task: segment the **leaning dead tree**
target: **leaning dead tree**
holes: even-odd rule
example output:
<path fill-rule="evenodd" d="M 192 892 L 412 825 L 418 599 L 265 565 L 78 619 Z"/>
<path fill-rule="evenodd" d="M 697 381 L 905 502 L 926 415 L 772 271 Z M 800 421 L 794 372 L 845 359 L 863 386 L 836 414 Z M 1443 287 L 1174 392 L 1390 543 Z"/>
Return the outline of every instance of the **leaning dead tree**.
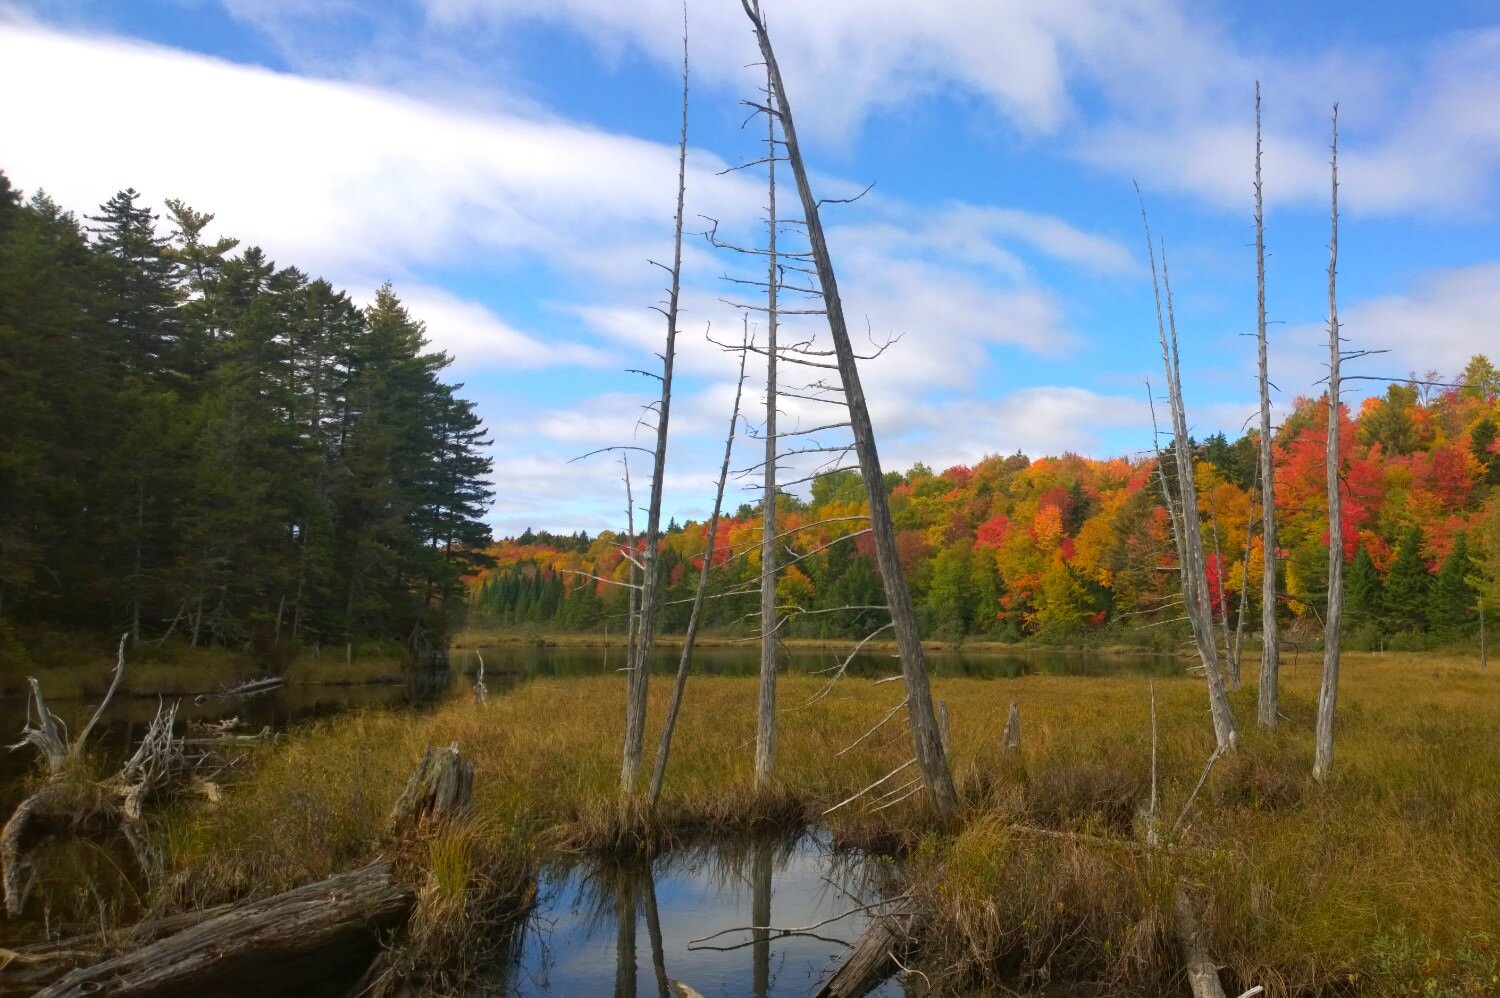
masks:
<path fill-rule="evenodd" d="M 742 6 L 751 22 L 769 77 L 772 100 L 766 109 L 779 123 L 786 153 L 800 196 L 804 223 L 845 398 L 857 456 L 870 508 L 870 521 L 879 566 L 901 658 L 915 756 L 930 803 L 941 819 L 956 818 L 958 801 L 944 749 L 940 739 L 914 610 L 896 548 L 895 533 L 872 427 L 838 291 L 837 280 L 819 214 L 819 203 L 813 193 L 799 146 L 791 108 L 758 0 L 742 0 Z"/>
<path fill-rule="evenodd" d="M 1261 174 L 1262 144 L 1261 140 L 1260 87 L 1256 82 L 1255 223 L 1256 227 L 1258 380 L 1260 396 L 1260 424 L 1259 455 L 1262 504 L 1263 570 L 1262 589 L 1262 645 L 1261 668 L 1258 681 L 1258 724 L 1273 731 L 1278 723 L 1279 638 L 1277 611 L 1279 601 L 1277 581 L 1277 536 L 1267 354 L 1267 329 L 1265 295 L 1265 263 L 1263 193 Z"/>
<path fill-rule="evenodd" d="M 763 98 L 743 102 L 752 110 L 750 121 L 764 114 L 767 124 L 764 155 L 724 172 L 767 166 L 766 242 L 739 245 L 720 235 L 716 221 L 707 235 L 711 246 L 748 258 L 760 272 L 751 277 L 723 276 L 729 284 L 762 292 L 761 300 L 726 301 L 746 313 L 765 314 L 768 335 L 765 342 L 718 343 L 724 350 L 756 353 L 766 360 L 765 420 L 758 431 L 752 426 L 747 432 L 763 441 L 764 459 L 737 472 L 739 478 L 759 477 L 762 529 L 757 542 L 730 555 L 760 560 L 757 578 L 722 595 L 759 593 L 760 678 L 755 769 L 757 786 L 764 786 L 773 775 L 777 732 L 776 691 L 777 654 L 782 630 L 803 612 L 836 613 L 870 607 L 831 607 L 809 612 L 790 599 L 783 606 L 777 586 L 783 571 L 840 543 L 850 542 L 868 531 L 853 529 L 809 546 L 801 542 L 820 527 L 844 531 L 848 521 L 869 522 L 866 516 L 834 517 L 809 523 L 778 523 L 777 508 L 782 489 L 844 470 L 843 463 L 853 452 L 852 443 L 828 439 L 850 428 L 847 402 L 840 386 L 830 383 L 833 352 L 819 347 L 817 332 L 782 323 L 784 314 L 797 322 L 824 315 L 811 248 L 796 236 L 806 232 L 804 219 L 782 216 L 777 207 L 777 164 L 787 162 L 777 131 L 777 118 L 771 111 L 773 86 L 768 72 Z M 879 356 L 888 343 L 857 359 Z M 781 472 L 787 470 L 796 477 L 790 482 L 781 480 Z M 796 407 L 783 422 L 783 405 Z M 805 423 L 801 411 L 818 413 Z M 835 415 L 825 416 L 823 406 L 833 408 Z"/>
<path fill-rule="evenodd" d="M 654 808 L 660 797 L 672 739 L 690 671 L 695 641 L 713 563 L 724 494 L 740 412 L 740 405 L 744 383 L 747 352 L 742 353 L 732 414 L 726 439 L 724 455 L 717 483 L 714 505 L 707 529 L 703 561 L 684 638 L 672 694 L 663 727 L 648 794 L 648 806 Z"/>
<path fill-rule="evenodd" d="M 1328 285 L 1329 312 L 1328 321 L 1329 351 L 1328 410 L 1326 461 L 1329 531 L 1328 591 L 1325 621 L 1323 672 L 1319 695 L 1313 775 L 1318 780 L 1325 779 L 1331 770 L 1333 760 L 1334 728 L 1340 660 L 1343 605 L 1343 540 L 1340 483 L 1340 363 L 1342 355 L 1336 300 L 1336 282 L 1338 247 L 1338 178 L 1337 173 L 1338 107 L 1335 103 L 1332 115 L 1331 200 L 1331 234 Z"/>
<path fill-rule="evenodd" d="M 1174 519 L 1174 539 L 1178 545 L 1181 587 L 1193 635 L 1206 676 L 1212 720 L 1219 752 L 1237 749 L 1239 736 L 1218 661 L 1194 471 L 1181 386 L 1175 312 L 1164 246 L 1159 280 L 1155 251 L 1144 206 L 1142 207 L 1155 296 L 1158 328 L 1166 379 L 1172 427 L 1172 456 L 1176 485 L 1173 491 L 1159 460 L 1158 467 L 1169 513 Z M 1163 292 L 1167 303 L 1163 317 Z"/>
<path fill-rule="evenodd" d="M 661 354 L 660 395 L 656 410 L 656 435 L 643 550 L 639 613 L 627 666 L 627 703 L 620 787 L 624 795 L 634 794 L 642 765 L 649 676 L 649 660 L 654 641 L 656 615 L 661 593 L 658 579 L 661 514 L 680 295 L 688 124 L 688 67 L 686 13 L 684 9 L 682 110 L 679 143 L 673 261 L 668 269 L 669 285 L 666 303 L 658 308 L 666 319 L 665 346 Z"/>

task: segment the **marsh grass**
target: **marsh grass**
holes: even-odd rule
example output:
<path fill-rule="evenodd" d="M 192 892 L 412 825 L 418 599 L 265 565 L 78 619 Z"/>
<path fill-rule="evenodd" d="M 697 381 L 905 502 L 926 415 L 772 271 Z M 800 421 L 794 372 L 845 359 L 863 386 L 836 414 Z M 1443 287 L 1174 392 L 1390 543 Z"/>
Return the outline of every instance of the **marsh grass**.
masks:
<path fill-rule="evenodd" d="M 618 800 L 617 787 L 624 684 L 614 676 L 532 681 L 482 707 L 463 698 L 422 716 L 368 713 L 317 724 L 263 752 L 249 775 L 218 806 L 182 805 L 166 820 L 170 877 L 152 899 L 161 911 L 277 891 L 365 860 L 379 847 L 387 811 L 426 746 L 456 741 L 477 766 L 472 819 L 428 844 L 408 865 L 422 901 L 412 926 L 428 979 L 466 946 L 463 924 L 494 927 L 504 906 L 524 904 L 533 870 L 560 853 L 647 857 L 690 844 L 819 824 L 838 842 L 897 852 L 930 913 L 921 968 L 939 990 L 963 993 L 1073 981 L 1120 993 L 1149 993 L 1180 985 L 1170 914 L 1179 884 L 1191 895 L 1228 986 L 1263 984 L 1269 993 L 1486 994 L 1500 992 L 1493 942 L 1500 920 L 1500 682 L 1456 658 L 1347 655 L 1334 772 L 1321 786 L 1310 779 L 1316 669 L 1285 669 L 1282 729 L 1273 736 L 1250 730 L 1239 755 L 1219 760 L 1190 810 L 1182 811 L 1214 745 L 1200 679 L 1157 680 L 1162 850 L 1141 847 L 1150 782 L 1150 703 L 1144 677 L 934 681 L 952 716 L 952 762 L 965 808 L 959 827 L 938 827 L 917 795 L 876 810 L 866 801 L 823 813 L 907 760 L 910 748 L 899 716 L 851 752 L 838 754 L 902 697 L 896 685 L 848 679 L 814 704 L 815 677 L 784 677 L 777 782 L 758 794 L 753 783 L 755 680 L 705 676 L 690 684 L 662 800 L 654 814 Z M 1021 704 L 1023 743 L 1019 759 L 1004 756 L 1000 739 L 1009 700 Z M 1254 689 L 1233 694 L 1238 717 L 1254 717 Z M 657 731 L 667 691 L 657 683 L 650 722 Z"/>

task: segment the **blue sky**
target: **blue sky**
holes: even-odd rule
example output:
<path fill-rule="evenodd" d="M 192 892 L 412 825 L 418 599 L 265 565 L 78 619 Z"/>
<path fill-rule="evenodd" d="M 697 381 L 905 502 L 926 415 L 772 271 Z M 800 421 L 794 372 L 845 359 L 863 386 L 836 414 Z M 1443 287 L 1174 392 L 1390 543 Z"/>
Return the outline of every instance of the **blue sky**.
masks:
<path fill-rule="evenodd" d="M 1253 86 L 1263 83 L 1271 365 L 1280 404 L 1317 391 L 1326 351 L 1329 108 L 1341 103 L 1340 311 L 1351 346 L 1391 351 L 1359 362 L 1357 374 L 1456 373 L 1474 352 L 1500 353 L 1500 14 L 1488 0 L 1336 4 L 1081 0 L 1000 3 L 975 0 L 763 0 L 819 193 L 838 198 L 875 184 L 867 198 L 825 213 L 850 322 L 894 343 L 863 371 L 886 468 L 967 463 L 990 453 L 1136 455 L 1151 446 L 1144 382 L 1161 375 L 1134 180 L 1170 253 L 1191 424 L 1236 436 L 1254 411 Z M 217 213 L 217 230 L 345 287 L 361 301 L 388 279 L 453 363 L 495 438 L 497 531 L 600 529 L 622 523 L 624 499 L 616 458 L 568 459 L 603 445 L 650 442 L 636 427 L 653 385 L 630 373 L 660 349 L 662 274 L 647 261 L 670 259 L 682 15 L 678 0 L 327 0 L 0 0 L 0 170 L 83 214 L 125 186 Z M 755 48 L 736 0 L 693 0 L 688 11 L 692 68 L 688 220 L 716 219 L 749 240 L 765 195 L 758 176 L 720 170 L 760 155 L 739 101 L 756 93 Z M 723 276 L 745 267 L 690 236 L 666 505 L 680 518 L 706 515 L 733 388 L 734 360 L 704 340 L 740 329 Z M 783 425 L 809 425 L 818 415 L 789 402 Z"/>

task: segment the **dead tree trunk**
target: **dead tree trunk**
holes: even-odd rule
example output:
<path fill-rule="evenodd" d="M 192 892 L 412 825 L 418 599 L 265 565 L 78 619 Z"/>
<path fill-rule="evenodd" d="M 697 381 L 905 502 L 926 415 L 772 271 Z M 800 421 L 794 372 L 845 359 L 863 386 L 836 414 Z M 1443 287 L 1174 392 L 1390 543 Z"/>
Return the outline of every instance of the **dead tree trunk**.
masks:
<path fill-rule="evenodd" d="M 1272 449 L 1267 349 L 1265 290 L 1265 264 L 1261 162 L 1260 91 L 1258 81 L 1256 87 L 1256 156 L 1255 173 L 1257 285 L 1257 317 L 1258 378 L 1260 395 L 1260 429 L 1259 450 L 1262 504 L 1263 571 L 1262 594 L 1262 655 L 1258 686 L 1258 722 L 1261 727 L 1274 730 L 1278 720 L 1279 633 L 1276 616 L 1279 602 L 1277 580 L 1277 536 L 1274 489 L 1274 465 Z"/>
<path fill-rule="evenodd" d="M 1217 966 L 1212 959 L 1204 942 L 1189 898 L 1185 890 L 1179 886 L 1175 900 L 1175 914 L 1174 929 L 1182 949 L 1189 985 L 1194 998 L 1227 998 L 1219 977 Z"/>
<path fill-rule="evenodd" d="M 1343 549 L 1340 482 L 1340 370 L 1341 350 L 1336 302 L 1336 281 L 1338 245 L 1337 104 L 1334 104 L 1332 122 L 1331 199 L 1331 236 L 1328 278 L 1329 315 L 1328 322 L 1329 343 L 1328 420 L 1326 461 L 1329 526 L 1328 594 L 1325 622 L 1323 671 L 1318 704 L 1314 777 L 1321 781 L 1329 775 L 1333 761 L 1334 727 L 1340 659 L 1343 606 Z"/>
<path fill-rule="evenodd" d="M 380 933 L 400 925 L 414 906 L 415 892 L 396 875 L 390 861 L 381 859 L 363 867 L 270 897 L 200 913 L 182 929 L 168 934 L 146 927 L 154 942 L 87 967 L 75 969 L 39 994 L 57 998 L 105 993 L 116 996 L 164 996 L 301 994 L 312 984 L 344 971 L 357 974 L 376 952 Z M 409 837 L 429 834 L 436 825 L 465 811 L 471 799 L 473 768 L 454 745 L 429 750 L 409 778 L 391 813 L 389 834 Z"/>
<path fill-rule="evenodd" d="M 474 764 L 460 756 L 458 745 L 455 741 L 449 746 L 429 749 L 409 778 L 388 819 L 388 833 L 392 835 L 421 834 L 434 823 L 446 820 L 466 808 L 472 795 Z"/>
<path fill-rule="evenodd" d="M 1158 286 L 1155 250 L 1143 204 L 1142 214 L 1145 225 L 1156 300 L 1158 325 L 1172 418 L 1173 454 L 1177 483 L 1175 499 L 1179 518 L 1182 590 L 1194 638 L 1206 676 L 1212 720 L 1218 749 L 1225 752 L 1238 749 L 1239 736 L 1218 664 L 1194 474 L 1194 462 L 1188 443 L 1187 423 L 1182 393 L 1173 301 L 1164 248 L 1160 282 Z M 1162 290 L 1166 298 L 1165 322 L 1162 313 Z M 1169 490 L 1169 514 L 1173 497 Z"/>
<path fill-rule="evenodd" d="M 378 932 L 399 924 L 413 906 L 413 891 L 393 879 L 389 862 L 385 860 L 256 902 L 238 906 L 142 948 L 72 972 L 38 994 L 52 998 L 71 998 L 102 993 L 114 996 L 166 996 L 295 994 L 346 961 L 353 971 L 374 953 Z"/>
<path fill-rule="evenodd" d="M 899 961 L 912 947 L 919 916 L 915 903 L 905 902 L 894 909 L 873 919 L 843 959 L 831 977 L 815 992 L 815 998 L 856 998 L 867 993 L 894 971 Z"/>
<path fill-rule="evenodd" d="M 621 777 L 622 795 L 634 794 L 642 764 L 649 676 L 649 658 L 654 640 L 655 618 L 659 594 L 658 580 L 660 523 L 674 366 L 681 274 L 688 108 L 688 69 L 686 28 L 684 23 L 682 112 L 680 132 L 673 260 L 667 299 L 662 311 L 666 320 L 665 346 L 662 355 L 661 391 L 657 414 L 653 472 L 649 494 L 640 596 L 640 615 L 629 665 L 626 720 Z"/>
<path fill-rule="evenodd" d="M 706 595 L 716 544 L 723 497 L 726 484 L 739 415 L 748 351 L 742 351 L 733 411 L 725 445 L 725 452 L 717 485 L 714 505 L 707 529 L 705 550 L 694 600 L 684 638 L 672 695 L 663 727 L 648 794 L 648 806 L 654 808 L 660 797 L 672 739 L 690 669 L 697 631 Z"/>
<path fill-rule="evenodd" d="M 770 780 L 774 771 L 776 729 L 775 705 L 777 652 L 777 577 L 776 564 L 777 428 L 778 286 L 780 281 L 777 242 L 776 180 L 775 167 L 777 156 L 774 115 L 767 115 L 768 214 L 767 289 L 767 363 L 765 413 L 765 462 L 763 472 L 763 506 L 761 547 L 760 662 L 755 779 L 757 787 L 764 787 Z M 774 90 L 768 69 L 767 92 Z"/>
<path fill-rule="evenodd" d="M 959 811 L 956 791 L 938 733 L 928 677 L 915 614 L 896 548 L 895 533 L 872 427 L 842 309 L 835 272 L 820 219 L 819 204 L 812 191 L 799 146 L 789 101 L 757 0 L 742 0 L 768 71 L 773 92 L 772 110 L 779 120 L 788 158 L 796 181 L 839 372 L 848 406 L 855 448 L 867 494 L 877 557 L 902 663 L 915 755 L 931 805 L 942 820 L 953 820 Z"/>

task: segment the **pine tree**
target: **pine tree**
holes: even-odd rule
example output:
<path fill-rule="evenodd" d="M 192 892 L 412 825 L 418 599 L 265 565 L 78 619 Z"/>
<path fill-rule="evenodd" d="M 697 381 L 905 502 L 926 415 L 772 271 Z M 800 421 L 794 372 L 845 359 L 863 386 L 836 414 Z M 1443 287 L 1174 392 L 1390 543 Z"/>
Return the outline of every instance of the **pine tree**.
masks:
<path fill-rule="evenodd" d="M 1362 544 L 1356 552 L 1346 579 L 1347 611 L 1355 624 L 1374 624 L 1381 620 L 1384 614 L 1384 594 L 1376 567 L 1366 548 Z"/>
<path fill-rule="evenodd" d="M 1385 596 L 1385 621 L 1388 632 L 1413 631 L 1420 632 L 1426 628 L 1429 592 L 1431 587 L 1431 579 L 1421 553 L 1423 538 L 1421 528 L 1413 524 L 1403 535 L 1387 580 Z"/>
<path fill-rule="evenodd" d="M 1474 565 L 1471 559 L 1466 535 L 1460 532 L 1455 539 L 1453 547 L 1432 582 L 1428 608 L 1428 621 L 1433 630 L 1442 636 L 1457 637 L 1467 626 L 1475 606 L 1476 591 L 1470 580 L 1474 572 Z"/>

